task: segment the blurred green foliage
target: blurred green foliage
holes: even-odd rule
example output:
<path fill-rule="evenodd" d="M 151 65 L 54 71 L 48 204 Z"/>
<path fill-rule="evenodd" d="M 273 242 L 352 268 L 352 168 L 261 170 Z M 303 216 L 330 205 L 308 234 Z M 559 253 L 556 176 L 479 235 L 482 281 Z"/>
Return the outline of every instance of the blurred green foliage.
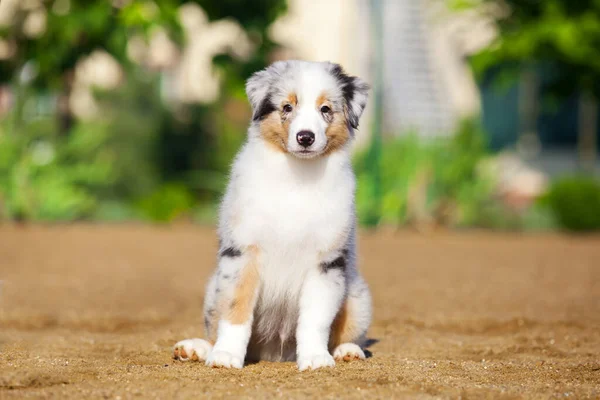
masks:
<path fill-rule="evenodd" d="M 382 203 L 377 211 L 381 216 L 381 223 L 385 225 L 402 226 L 413 226 L 418 229 L 439 226 L 460 228 L 473 227 L 503 230 L 550 230 L 556 227 L 554 210 L 541 203 L 536 202 L 525 208 L 513 207 L 499 192 L 500 167 L 498 155 L 489 151 L 485 135 L 476 119 L 468 119 L 461 122 L 455 133 L 445 137 L 425 138 L 413 133 L 385 140 L 382 149 L 381 171 Z M 359 221 L 368 227 L 375 202 L 372 195 L 374 182 L 373 169 L 368 165 L 369 149 L 357 153 L 354 161 L 357 178 L 357 212 Z"/>
<path fill-rule="evenodd" d="M 14 96 L 14 107 L 0 122 L 0 219 L 47 220 L 99 219 L 106 220 L 143 219 L 166 221 L 185 215 L 203 221 L 212 220 L 216 202 L 223 190 L 230 161 L 245 137 L 249 114 L 244 88 L 245 81 L 251 73 L 269 64 L 269 55 L 276 47 L 267 34 L 269 26 L 286 8 L 287 0 L 154 0 L 111 1 L 91 0 L 53 0 L 36 3 L 35 8 L 18 4 L 10 25 L 0 27 L 0 37 L 15 50 L 11 56 L 0 60 L 0 83 L 10 87 Z M 148 40 L 155 30 L 163 30 L 177 47 L 185 46 L 187 39 L 180 24 L 178 8 L 184 3 L 195 3 L 202 7 L 211 21 L 227 18 L 237 21 L 247 33 L 254 49 L 248 60 L 232 57 L 228 48 L 213 58 L 213 68 L 217 70 L 223 83 L 220 95 L 215 103 L 205 105 L 164 101 L 161 91 L 165 77 L 160 71 L 137 64 L 128 58 L 127 47 L 132 36 Z M 123 83 L 116 90 L 96 93 L 100 118 L 84 122 L 78 120 L 65 105 L 72 94 L 75 65 L 95 50 L 105 50 L 120 63 L 124 74 Z M 25 27 L 28 18 L 41 11 L 45 17 L 45 27 L 41 34 L 27 33 Z"/>
<path fill-rule="evenodd" d="M 55 0 L 39 2 L 46 14 L 46 28 L 42 35 L 25 35 L 24 26 L 30 13 L 38 11 L 33 7 L 19 7 L 11 25 L 0 28 L 0 37 L 8 39 L 16 45 L 16 54 L 5 60 L 0 60 L 0 80 L 9 81 L 18 76 L 24 65 L 29 62 L 35 64 L 36 74 L 33 82 L 37 88 L 50 88 L 61 89 L 65 84 L 66 74 L 70 73 L 81 58 L 98 49 L 104 49 L 124 65 L 132 66 L 127 56 L 128 38 L 138 34 L 147 39 L 154 30 L 161 29 L 167 32 L 170 38 L 181 45 L 185 40 L 178 16 L 178 8 L 185 3 L 196 3 L 206 11 L 210 20 L 232 18 L 238 22 L 254 36 L 259 45 L 256 53 L 250 63 L 256 65 L 264 63 L 265 52 L 274 46 L 266 34 L 267 29 L 274 20 L 286 10 L 286 0 L 143 0 L 121 1 L 91 0 Z M 243 70 L 245 66 L 229 62 L 231 68 L 237 67 Z"/>
<path fill-rule="evenodd" d="M 156 191 L 140 200 L 138 206 L 141 211 L 141 216 L 151 221 L 164 222 L 172 221 L 187 214 L 194 207 L 195 199 L 187 186 L 180 184 L 171 183 L 159 187 Z"/>
<path fill-rule="evenodd" d="M 108 188 L 114 181 L 113 157 L 101 150 L 106 141 L 105 130 L 100 126 L 88 126 L 81 124 L 67 137 L 54 140 L 48 134 L 47 121 L 28 125 L 26 131 L 20 131 L 18 135 L 7 133 L 4 125 L 0 131 L 0 217 L 19 220 L 73 220 L 90 216 L 97 205 L 98 199 L 96 194 Z"/>
<path fill-rule="evenodd" d="M 496 66 L 511 66 L 515 74 L 523 67 L 538 64 L 549 66 L 552 70 L 552 78 L 547 87 L 550 93 L 562 97 L 577 93 L 587 93 L 600 99 L 600 1 L 594 0 L 448 0 L 455 10 L 471 9 L 475 8 L 497 23 L 499 34 L 493 43 L 472 57 L 472 64 L 476 72 L 481 75 Z"/>
<path fill-rule="evenodd" d="M 136 219 L 163 222 L 186 218 L 201 222 L 214 221 L 217 203 L 224 189 L 230 162 L 243 140 L 250 115 L 243 84 L 253 72 L 264 67 L 276 46 L 267 34 L 270 25 L 286 8 L 286 0 L 196 0 L 211 21 L 231 17 L 245 29 L 255 49 L 249 59 L 241 60 L 226 51 L 213 57 L 213 66 L 222 77 L 221 94 L 213 104 L 189 104 L 164 101 L 161 91 L 166 75 L 128 60 L 127 41 L 135 35 L 147 40 L 154 31 L 161 28 L 179 48 L 185 45 L 186 38 L 178 20 L 178 7 L 188 1 L 166 0 L 99 1 L 57 0 L 40 2 L 46 16 L 46 28 L 42 35 L 25 35 L 23 25 L 35 8 L 19 7 L 12 24 L 0 28 L 0 37 L 16 49 L 11 57 L 0 60 L 0 83 L 8 85 L 15 96 L 13 109 L 0 121 L 0 220 L 66 221 L 86 219 L 115 221 Z M 597 186 L 590 182 L 561 182 L 554 185 L 541 203 L 526 214 L 510 211 L 497 196 L 495 177 L 489 166 L 494 156 L 488 152 L 484 133 L 475 120 L 464 121 L 453 135 L 437 140 L 425 140 L 414 133 L 384 142 L 380 161 L 382 202 L 373 199 L 376 176 L 367 149 L 356 154 L 355 162 L 358 181 L 357 204 L 359 221 L 372 222 L 374 209 L 381 214 L 381 223 L 398 225 L 426 223 L 453 226 L 520 228 L 531 226 L 551 226 L 548 209 L 567 229 L 591 229 L 597 226 Z M 480 73 L 498 64 L 520 65 L 535 62 L 549 62 L 560 66 L 553 82 L 558 93 L 581 89 L 598 94 L 600 48 L 598 15 L 600 3 L 588 1 L 540 1 L 512 0 L 501 3 L 514 11 L 495 15 L 501 33 L 496 43 L 473 58 L 473 64 Z M 121 65 L 125 78 L 116 90 L 95 93 L 101 118 L 79 122 L 64 105 L 72 94 L 74 69 L 82 58 L 99 49 L 109 52 Z M 462 0 L 460 7 L 495 3 L 491 0 Z M 68 3 L 68 13 L 60 9 Z"/>
<path fill-rule="evenodd" d="M 498 33 L 492 43 L 471 56 L 471 64 L 477 76 L 481 78 L 493 76 L 499 87 L 517 81 L 523 70 L 541 71 L 543 78 L 539 83 L 545 106 L 556 107 L 566 99 L 578 96 L 596 104 L 600 96 L 600 0 L 446 0 L 454 11 L 474 10 L 486 19 L 494 22 Z M 553 227 L 557 224 L 565 229 L 574 230 L 600 229 L 597 217 L 600 213 L 597 203 L 597 183 L 591 178 L 568 178 L 554 183 L 541 201 L 530 210 L 527 218 L 540 226 Z M 595 121 L 590 118 L 587 122 L 593 129 Z"/>
<path fill-rule="evenodd" d="M 247 119 L 241 124 L 237 124 L 213 106 L 181 105 L 176 109 L 169 109 L 161 102 L 158 91 L 159 79 L 150 73 L 145 78 L 133 79 L 113 92 L 98 93 L 97 97 L 103 112 L 102 120 L 79 122 L 65 135 L 57 134 L 52 118 L 48 117 L 24 122 L 15 131 L 10 118 L 3 120 L 0 130 L 0 219 L 49 220 L 99 219 L 113 221 L 139 219 L 163 222 L 186 216 L 205 221 L 213 220 L 206 212 L 215 208 L 205 206 L 216 203 L 224 190 L 230 161 L 244 139 Z M 221 133 L 215 134 L 217 127 Z"/>
<path fill-rule="evenodd" d="M 493 177 L 482 166 L 488 155 L 484 134 L 475 120 L 465 120 L 455 134 L 444 138 L 424 139 L 415 134 L 408 134 L 385 142 L 383 146 L 381 164 L 382 205 L 380 210 L 382 223 L 398 225 L 423 222 L 459 226 L 485 226 L 494 225 L 490 213 L 495 185 Z M 359 221 L 364 222 L 373 206 L 372 187 L 374 180 L 372 171 L 367 164 L 367 150 L 356 154 L 355 163 L 358 183 L 357 198 L 357 210 Z"/>
<path fill-rule="evenodd" d="M 559 226 L 567 230 L 585 232 L 585 231 L 600 230 L 600 182 L 594 178 L 582 176 L 571 177 L 563 178 L 553 183 L 546 194 L 539 201 L 541 205 L 550 209 L 556 217 Z"/>

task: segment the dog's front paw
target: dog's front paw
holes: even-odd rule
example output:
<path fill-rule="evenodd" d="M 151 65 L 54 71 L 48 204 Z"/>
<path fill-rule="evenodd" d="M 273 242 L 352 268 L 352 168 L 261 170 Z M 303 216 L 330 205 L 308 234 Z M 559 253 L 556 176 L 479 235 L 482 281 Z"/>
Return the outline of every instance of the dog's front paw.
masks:
<path fill-rule="evenodd" d="M 173 359 L 181 361 L 205 361 L 212 348 L 212 346 L 208 341 L 201 339 L 187 339 L 177 342 L 173 349 Z"/>
<path fill-rule="evenodd" d="M 357 345 L 353 343 L 343 343 L 336 347 L 333 353 L 333 356 L 336 361 L 348 361 L 365 359 L 365 355 L 362 349 Z"/>
<path fill-rule="evenodd" d="M 227 368 L 236 368 L 241 369 L 243 366 L 243 357 L 239 357 L 231 353 L 220 350 L 211 352 L 206 361 L 206 365 L 213 367 L 220 368 L 218 367 Z"/>
<path fill-rule="evenodd" d="M 303 355 L 298 357 L 297 364 L 300 371 L 304 371 L 308 369 L 316 369 L 324 367 L 331 367 L 335 366 L 335 362 L 332 356 L 328 352 L 325 352 L 303 356 Z"/>

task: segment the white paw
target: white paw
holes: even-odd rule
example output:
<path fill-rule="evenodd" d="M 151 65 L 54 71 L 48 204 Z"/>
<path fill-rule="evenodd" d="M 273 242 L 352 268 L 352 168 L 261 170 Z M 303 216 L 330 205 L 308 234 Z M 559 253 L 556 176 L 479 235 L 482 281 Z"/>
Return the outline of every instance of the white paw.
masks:
<path fill-rule="evenodd" d="M 353 343 L 343 343 L 336 347 L 333 353 L 334 359 L 338 361 L 349 361 L 361 359 L 365 359 L 365 355 L 362 349 L 357 345 Z"/>
<path fill-rule="evenodd" d="M 208 356 L 212 349 L 212 345 L 205 340 L 196 338 L 194 339 L 188 339 L 180 341 L 176 343 L 173 349 L 173 358 L 177 360 L 184 361 L 202 361 L 206 360 Z"/>
<path fill-rule="evenodd" d="M 206 361 L 206 365 L 213 367 L 233 368 L 237 368 L 239 369 L 243 367 L 243 357 L 238 357 L 231 353 L 225 351 L 221 351 L 217 350 L 212 352 L 208 357 Z"/>
<path fill-rule="evenodd" d="M 324 367 L 331 367 L 335 366 L 335 362 L 332 356 L 327 352 L 312 355 L 304 356 L 300 356 L 297 362 L 299 370 L 302 371 L 309 369 L 316 369 Z"/>

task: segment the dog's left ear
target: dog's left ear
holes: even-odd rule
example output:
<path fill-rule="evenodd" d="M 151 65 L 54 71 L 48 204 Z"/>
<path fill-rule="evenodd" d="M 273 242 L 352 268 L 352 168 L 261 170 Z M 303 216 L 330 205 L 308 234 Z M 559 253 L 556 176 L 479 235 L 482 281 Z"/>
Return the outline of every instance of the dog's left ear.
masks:
<path fill-rule="evenodd" d="M 359 124 L 359 120 L 367 104 L 369 85 L 360 78 L 348 75 L 344 72 L 341 66 L 337 64 L 332 64 L 331 72 L 338 81 L 340 83 L 345 103 L 345 112 L 347 121 L 352 128 L 357 129 Z"/>

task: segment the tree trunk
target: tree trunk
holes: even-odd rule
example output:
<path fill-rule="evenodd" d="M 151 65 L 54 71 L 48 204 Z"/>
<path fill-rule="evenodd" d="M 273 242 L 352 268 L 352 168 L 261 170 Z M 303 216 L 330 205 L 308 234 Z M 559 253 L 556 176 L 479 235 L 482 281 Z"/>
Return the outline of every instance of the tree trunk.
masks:
<path fill-rule="evenodd" d="M 58 97 L 57 104 L 57 115 L 58 131 L 60 136 L 67 136 L 74 125 L 75 119 L 70 106 L 70 102 L 74 78 L 74 70 L 68 70 L 63 74 L 62 81 L 62 89 Z"/>
<path fill-rule="evenodd" d="M 537 125 L 539 113 L 538 96 L 538 92 L 539 84 L 535 69 L 531 67 L 527 67 L 521 71 L 518 99 L 519 121 L 519 129 L 517 141 L 517 149 L 520 155 L 527 159 L 532 159 L 538 156 L 541 150 L 541 146 L 538 134 Z"/>
<path fill-rule="evenodd" d="M 598 111 L 598 101 L 592 94 L 581 94 L 579 101 L 578 141 L 579 161 L 582 170 L 587 173 L 594 173 L 597 161 L 597 133 Z"/>

